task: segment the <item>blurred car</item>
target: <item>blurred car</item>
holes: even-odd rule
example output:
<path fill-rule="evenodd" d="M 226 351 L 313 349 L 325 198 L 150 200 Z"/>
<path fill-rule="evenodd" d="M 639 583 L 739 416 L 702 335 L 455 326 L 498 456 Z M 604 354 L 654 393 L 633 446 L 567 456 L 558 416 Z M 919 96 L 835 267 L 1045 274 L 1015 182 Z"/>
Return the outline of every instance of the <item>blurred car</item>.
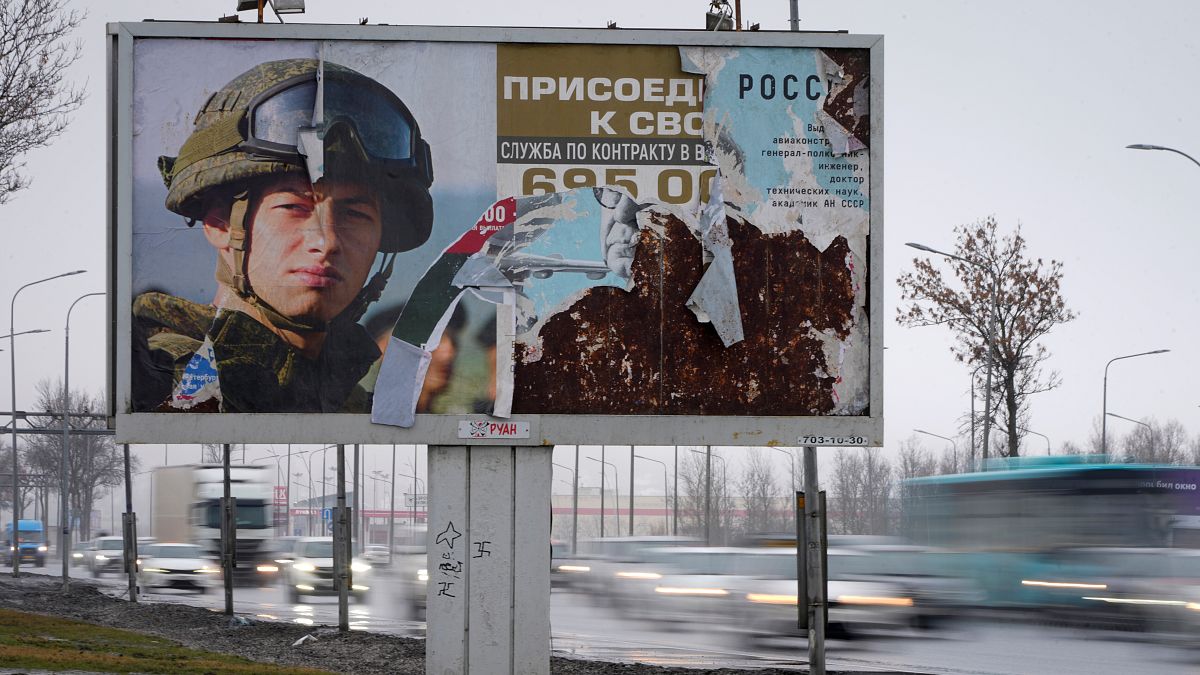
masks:
<path fill-rule="evenodd" d="M 647 551 L 677 547 L 701 546 L 702 542 L 698 538 L 669 536 L 637 536 L 633 537 L 609 537 L 579 541 L 579 552 L 571 560 L 560 563 L 556 569 L 552 568 L 552 579 L 557 571 L 564 583 L 589 595 L 594 603 L 602 605 L 619 604 L 622 590 L 617 586 L 619 578 L 618 573 L 631 567 L 644 564 L 647 560 Z"/>
<path fill-rule="evenodd" d="M 120 573 L 124 571 L 124 542 L 122 537 L 116 536 L 100 537 L 93 541 L 92 547 L 87 550 L 86 564 L 92 576 L 98 578 L 109 572 Z"/>
<path fill-rule="evenodd" d="M 428 578 L 426 546 L 417 544 L 397 546 L 393 568 L 393 575 L 399 582 L 404 603 L 408 607 L 410 618 L 423 621 L 425 615 Z"/>
<path fill-rule="evenodd" d="M 375 568 L 386 567 L 390 564 L 390 559 L 389 548 L 384 545 L 367 545 L 362 555 L 362 559 L 370 564 Z"/>
<path fill-rule="evenodd" d="M 70 565 L 73 567 L 87 564 L 88 551 L 92 548 L 93 541 L 81 541 L 73 544 L 71 551 Z"/>
<path fill-rule="evenodd" d="M 1081 601 L 1069 618 L 1092 627 L 1149 632 L 1167 640 L 1197 644 L 1200 633 L 1200 550 L 1147 547 L 1128 548 L 1080 548 L 1061 551 L 1058 555 L 1077 564 L 1100 570 L 1072 593 Z"/>
<path fill-rule="evenodd" d="M 846 546 L 845 550 L 866 555 L 835 555 L 829 559 L 829 579 L 875 581 L 892 584 L 900 588 L 905 595 L 913 599 L 913 627 L 928 629 L 940 627 L 953 617 L 978 607 L 983 598 L 983 592 L 958 569 L 959 562 L 954 553 L 933 548 L 896 543 L 877 543 Z"/>
<path fill-rule="evenodd" d="M 857 579 L 839 572 L 854 565 L 869 554 L 831 547 L 828 551 L 827 613 L 829 637 L 847 639 L 893 634 L 904 630 L 915 622 L 914 599 L 901 586 L 881 580 Z M 799 608 L 796 549 L 766 549 L 759 554 L 759 558 L 747 567 L 745 580 L 739 585 L 733 602 L 737 605 L 732 623 L 747 642 L 754 644 L 769 638 L 803 636 L 798 626 Z"/>
<path fill-rule="evenodd" d="M 302 537 L 290 536 L 276 538 L 270 542 L 270 555 L 273 562 L 279 571 L 279 580 L 284 583 L 287 583 L 286 568 L 294 563 L 294 550 L 297 543 Z"/>
<path fill-rule="evenodd" d="M 337 593 L 334 577 L 333 552 L 333 537 L 305 537 L 297 541 L 293 554 L 293 562 L 286 570 L 289 601 L 299 603 L 304 596 L 332 595 Z M 351 561 L 352 584 L 349 595 L 359 601 L 363 600 L 370 589 L 371 565 L 365 561 L 356 558 Z"/>
<path fill-rule="evenodd" d="M 214 580 L 220 577 L 220 566 L 216 561 L 206 556 L 201 546 L 179 543 L 161 543 L 148 546 L 144 555 L 139 556 L 139 585 L 144 590 L 159 588 L 173 588 L 193 590 L 202 594 L 207 593 Z"/>

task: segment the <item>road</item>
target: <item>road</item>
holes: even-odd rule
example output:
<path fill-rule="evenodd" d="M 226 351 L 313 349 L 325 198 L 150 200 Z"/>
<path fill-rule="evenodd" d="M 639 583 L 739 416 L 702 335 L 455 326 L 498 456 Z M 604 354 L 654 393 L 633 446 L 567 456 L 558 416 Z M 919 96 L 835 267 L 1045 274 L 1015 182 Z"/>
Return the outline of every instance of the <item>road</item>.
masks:
<path fill-rule="evenodd" d="M 831 669 L 871 672 L 896 671 L 985 675 L 1024 675 L 1030 673 L 1097 675 L 1111 673 L 1152 672 L 1165 675 L 1200 673 L 1200 650 L 1158 643 L 1143 634 L 964 619 L 947 630 L 908 633 L 885 639 L 829 642 L 828 661 Z M 704 628 L 669 630 L 650 622 L 630 621 L 608 607 L 596 607 L 584 596 L 555 590 L 551 596 L 552 647 L 555 653 L 598 659 L 698 667 L 758 667 L 803 668 L 807 648 L 802 640 L 783 640 L 767 646 L 744 647 L 733 633 Z M 406 589 L 394 573 L 382 571 L 371 582 L 372 594 L 366 603 L 350 603 L 350 628 L 423 638 L 426 624 L 410 611 Z M 307 598 L 301 603 L 288 603 L 279 584 L 265 587 L 239 588 L 235 590 L 235 612 L 260 618 L 312 625 L 337 625 L 336 597 Z M 205 595 L 164 589 L 143 595 L 146 601 L 179 603 L 221 609 L 225 602 L 219 586 Z M 109 576 L 98 581 L 114 596 L 125 593 L 125 578 Z M 60 568 L 52 564 L 45 568 L 22 567 L 25 572 L 56 575 Z M 72 573 L 87 578 L 85 569 L 73 568 Z"/>

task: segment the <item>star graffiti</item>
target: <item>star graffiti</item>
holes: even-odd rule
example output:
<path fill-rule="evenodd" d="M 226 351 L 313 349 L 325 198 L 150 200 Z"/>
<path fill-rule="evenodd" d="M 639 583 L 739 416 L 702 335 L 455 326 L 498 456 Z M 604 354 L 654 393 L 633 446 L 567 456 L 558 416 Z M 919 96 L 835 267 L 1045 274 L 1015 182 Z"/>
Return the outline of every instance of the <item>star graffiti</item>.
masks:
<path fill-rule="evenodd" d="M 444 530 L 439 534 L 435 540 L 435 544 L 440 544 L 445 543 L 449 548 L 453 549 L 455 540 L 463 535 L 455 529 L 452 521 L 450 521 Z"/>

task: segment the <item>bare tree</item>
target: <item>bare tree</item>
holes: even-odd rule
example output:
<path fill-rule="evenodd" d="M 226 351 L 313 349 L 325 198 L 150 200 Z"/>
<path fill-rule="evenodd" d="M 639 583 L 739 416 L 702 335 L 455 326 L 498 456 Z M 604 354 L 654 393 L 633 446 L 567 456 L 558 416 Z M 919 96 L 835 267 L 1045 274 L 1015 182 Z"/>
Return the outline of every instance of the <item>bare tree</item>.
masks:
<path fill-rule="evenodd" d="M 207 464 L 221 464 L 223 461 L 223 445 L 214 443 L 204 443 L 202 446 L 202 463 Z"/>
<path fill-rule="evenodd" d="M 684 452 L 681 457 L 678 468 L 681 494 L 679 496 L 679 531 L 681 535 L 697 537 L 704 535 L 705 481 L 705 462 L 703 457 L 691 452 Z"/>
<path fill-rule="evenodd" d="M 95 501 L 100 498 L 106 487 L 122 484 L 124 473 L 123 453 L 119 452 L 109 436 L 74 434 L 70 439 L 67 468 L 69 505 L 72 513 L 80 519 L 80 540 L 90 539 L 91 515 Z M 63 443 L 60 434 L 36 434 L 29 438 L 22 454 L 24 463 L 30 472 L 48 476 L 50 484 L 61 490 L 59 480 Z M 62 428 L 63 391 L 61 380 L 56 385 L 44 380 L 37 384 L 37 408 L 51 415 L 30 418 L 30 425 L 57 430 Z M 71 429 L 103 429 L 104 420 L 74 416 L 106 409 L 102 397 L 93 396 L 84 391 L 73 390 L 71 394 Z"/>
<path fill-rule="evenodd" d="M 900 481 L 937 474 L 938 464 L 930 451 L 926 450 L 916 435 L 911 435 L 906 439 L 902 441 L 898 452 L 895 467 L 897 477 Z M 950 453 L 952 461 L 957 465 L 957 458 L 954 453 Z"/>
<path fill-rule="evenodd" d="M 7 438 L 0 438 L 0 509 L 11 511 L 13 499 L 11 485 L 11 478 L 12 457 L 9 443 Z M 32 490 L 21 490 L 22 513 L 28 513 L 28 507 L 32 504 Z M 24 469 L 21 474 L 24 475 Z"/>
<path fill-rule="evenodd" d="M 898 309 L 897 322 L 908 327 L 947 324 L 957 338 L 953 351 L 958 361 L 971 365 L 986 363 L 993 306 L 996 314 L 996 333 L 990 341 L 994 347 L 993 382 L 994 408 L 982 414 L 1000 418 L 1007 433 L 1003 456 L 1017 456 L 1029 396 L 1058 386 L 1058 374 L 1043 367 L 1050 354 L 1039 341 L 1056 325 L 1075 319 L 1075 313 L 1067 308 L 1061 293 L 1062 263 L 1029 258 L 1019 226 L 1011 235 L 1000 236 L 996 219 L 989 217 L 983 221 L 955 228 L 956 238 L 953 254 L 962 259 L 935 260 L 914 258 L 914 271 L 902 273 L 897 281 L 902 293 L 902 304 Z M 942 269 L 948 265 L 962 290 L 952 288 Z"/>
<path fill-rule="evenodd" d="M 81 42 L 68 42 L 68 36 L 83 19 L 83 13 L 67 9 L 67 0 L 4 0 L 0 5 L 0 204 L 5 203 L 12 194 L 28 186 L 30 181 L 24 174 L 24 155 L 34 149 L 45 146 L 65 130 L 71 113 L 78 109 L 84 99 L 84 90 L 66 82 L 66 71 L 81 56 Z"/>
<path fill-rule="evenodd" d="M 760 533 L 769 532 L 779 528 L 781 519 L 777 515 L 776 511 L 785 502 L 770 462 L 760 448 L 749 448 L 744 455 L 745 460 L 743 472 L 736 482 L 736 492 L 742 496 L 744 507 L 744 516 L 739 524 L 741 530 L 747 533 Z"/>
<path fill-rule="evenodd" d="M 832 493 L 830 500 L 837 505 L 830 507 L 829 523 L 830 531 L 835 533 L 880 535 L 892 532 L 893 514 L 897 512 L 893 498 L 895 483 L 893 467 L 879 448 L 864 448 L 860 450 L 841 450 L 835 455 L 832 476 Z"/>
<path fill-rule="evenodd" d="M 679 468 L 680 488 L 680 533 L 685 536 L 704 537 L 705 531 L 706 459 L 702 453 L 688 452 L 681 456 Z M 711 497 L 712 519 L 711 530 L 712 542 L 716 544 L 729 541 L 733 511 L 728 489 L 727 476 L 719 454 L 714 451 L 712 464 Z"/>
<path fill-rule="evenodd" d="M 1138 425 L 1121 440 L 1122 460 L 1131 463 L 1164 464 L 1186 464 L 1191 458 L 1188 451 L 1188 438 L 1185 428 L 1176 420 L 1170 420 L 1161 424 L 1152 419 L 1147 426 Z"/>

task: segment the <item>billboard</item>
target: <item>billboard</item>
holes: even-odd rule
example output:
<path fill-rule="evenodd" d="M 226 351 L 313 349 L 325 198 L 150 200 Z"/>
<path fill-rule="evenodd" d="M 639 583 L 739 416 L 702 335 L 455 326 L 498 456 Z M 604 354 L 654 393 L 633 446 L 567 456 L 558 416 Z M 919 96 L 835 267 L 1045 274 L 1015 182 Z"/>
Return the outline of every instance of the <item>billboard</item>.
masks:
<path fill-rule="evenodd" d="M 119 442 L 337 442 L 873 445 L 882 442 L 882 143 L 882 38 L 836 34 L 172 24 L 111 24 L 110 232 L 114 263 L 114 389 Z"/>

